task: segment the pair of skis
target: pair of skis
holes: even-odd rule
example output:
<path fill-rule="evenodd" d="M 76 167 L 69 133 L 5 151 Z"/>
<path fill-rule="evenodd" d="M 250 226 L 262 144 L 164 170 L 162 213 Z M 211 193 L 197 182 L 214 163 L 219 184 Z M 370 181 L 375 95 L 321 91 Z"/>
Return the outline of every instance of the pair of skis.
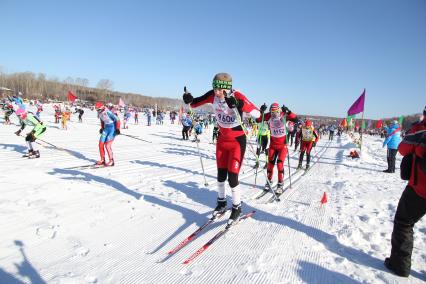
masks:
<path fill-rule="evenodd" d="M 232 227 L 236 225 L 240 222 L 246 219 L 251 217 L 256 211 L 251 211 L 251 212 L 241 215 L 239 221 L 235 223 L 228 224 L 214 236 L 202 246 L 199 249 L 183 262 L 183 264 L 188 264 L 193 261 L 193 260 L 204 252 L 215 242 L 228 232 Z M 204 224 L 187 237 L 182 241 L 174 248 L 167 253 L 168 255 L 166 259 L 170 257 L 180 250 L 190 242 L 196 238 L 202 231 L 216 220 L 224 216 L 230 209 L 226 209 L 228 210 L 212 217 Z"/>
<path fill-rule="evenodd" d="M 90 169 L 107 168 L 111 166 L 107 166 L 103 164 L 102 165 L 92 164 L 89 164 L 85 165 L 77 166 L 65 168 L 67 170 L 73 170 L 86 169 Z"/>

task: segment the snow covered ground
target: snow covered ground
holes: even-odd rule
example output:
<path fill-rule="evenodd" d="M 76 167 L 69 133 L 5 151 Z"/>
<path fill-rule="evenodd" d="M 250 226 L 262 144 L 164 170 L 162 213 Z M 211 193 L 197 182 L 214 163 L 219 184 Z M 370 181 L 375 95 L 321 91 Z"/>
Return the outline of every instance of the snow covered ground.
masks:
<path fill-rule="evenodd" d="M 0 125 L 0 283 L 357 283 L 423 283 L 426 279 L 426 223 L 424 219 L 416 225 L 412 271 L 411 276 L 407 279 L 392 275 L 383 267 L 383 260 L 389 253 L 393 218 L 399 198 L 405 186 L 398 174 L 386 174 L 381 172 L 386 166 L 386 150 L 381 148 L 382 140 L 377 137 L 365 137 L 362 159 L 352 160 L 346 157 L 354 146 L 346 135 L 331 142 L 325 136 L 313 151 L 313 168 L 305 175 L 295 171 L 298 153 L 291 150 L 291 171 L 293 185 L 283 195 L 279 203 L 267 203 L 268 195 L 258 200 L 253 198 L 265 182 L 264 174 L 259 173 L 257 181 L 258 187 L 254 189 L 254 157 L 248 148 L 240 177 L 245 212 L 257 210 L 253 217 L 241 222 L 188 265 L 181 264 L 225 225 L 227 216 L 210 225 L 201 235 L 170 258 L 167 253 L 207 220 L 216 201 L 215 178 L 215 146 L 209 143 L 211 137 L 210 133 L 201 135 L 201 152 L 209 186 L 204 184 L 196 143 L 181 140 L 180 127 L 169 123 L 147 127 L 143 120 L 141 125 L 131 125 L 122 133 L 136 135 L 153 143 L 149 143 L 118 135 L 113 145 L 116 167 L 93 169 L 70 168 L 92 163 L 98 159 L 99 123 L 94 112 L 86 111 L 81 125 L 74 116 L 67 132 L 54 123 L 51 107 L 46 106 L 42 118 L 49 127 L 42 139 L 64 149 L 56 149 L 48 145 L 40 148 L 41 158 L 30 160 L 20 157 L 26 150 L 23 138 L 12 134 L 19 128 L 15 125 Z M 321 207 L 320 201 L 325 191 L 329 202 Z"/>

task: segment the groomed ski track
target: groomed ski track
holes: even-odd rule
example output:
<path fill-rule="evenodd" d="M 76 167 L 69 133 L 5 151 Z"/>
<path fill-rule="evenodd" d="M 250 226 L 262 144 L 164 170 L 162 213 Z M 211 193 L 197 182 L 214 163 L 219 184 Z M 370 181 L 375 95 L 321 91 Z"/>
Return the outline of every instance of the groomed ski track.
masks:
<path fill-rule="evenodd" d="M 227 215 L 206 228 L 198 237 L 169 258 L 166 253 L 207 220 L 216 201 L 216 182 L 215 145 L 209 144 L 211 133 L 201 135 L 200 146 L 209 186 L 205 187 L 199 158 L 195 142 L 181 140 L 181 126 L 168 124 L 148 127 L 142 118 L 141 125 L 130 125 L 123 133 L 139 136 L 154 143 L 146 143 L 119 135 L 113 145 L 116 167 L 94 169 L 66 169 L 75 166 L 90 164 L 98 159 L 97 143 L 99 126 L 94 113 L 87 111 L 84 117 L 85 123 L 70 122 L 68 131 L 58 129 L 58 125 L 52 123 L 53 115 L 41 116 L 49 127 L 42 139 L 67 150 L 39 146 L 43 158 L 31 160 L 20 158 L 25 150 L 24 138 L 13 135 L 18 125 L 0 126 L 0 222 L 4 233 L 0 238 L 0 284 L 7 274 L 25 283 L 167 283 L 399 283 L 402 279 L 389 274 L 381 263 L 390 250 L 390 237 L 393 216 L 399 196 L 390 196 L 388 200 L 382 198 L 372 204 L 357 201 L 376 197 L 375 192 L 386 190 L 387 176 L 379 172 L 386 158 L 377 154 L 374 148 L 365 147 L 366 156 L 372 158 L 359 165 L 346 159 L 347 150 L 354 146 L 346 135 L 331 142 L 324 136 L 312 153 L 311 170 L 304 175 L 296 169 L 299 153 L 290 148 L 292 185 L 289 189 L 287 158 L 285 162 L 285 191 L 280 202 L 267 203 L 270 193 L 258 200 L 253 199 L 266 182 L 259 168 L 257 180 L 257 188 L 253 188 L 255 171 L 250 169 L 256 161 L 248 146 L 240 177 L 244 213 L 255 210 L 257 214 L 232 229 L 189 265 L 181 263 L 222 228 L 226 225 Z M 415 241 L 412 277 L 402 283 L 420 283 L 425 280 L 424 252 L 426 227 L 423 222 L 415 230 L 420 237 Z M 391 181 L 402 191 L 404 183 L 394 176 Z M 321 207 L 320 200 L 325 191 L 328 195 L 328 203 Z M 371 137 L 370 145 L 375 145 L 376 141 Z M 26 268 L 18 270 L 16 264 Z"/>

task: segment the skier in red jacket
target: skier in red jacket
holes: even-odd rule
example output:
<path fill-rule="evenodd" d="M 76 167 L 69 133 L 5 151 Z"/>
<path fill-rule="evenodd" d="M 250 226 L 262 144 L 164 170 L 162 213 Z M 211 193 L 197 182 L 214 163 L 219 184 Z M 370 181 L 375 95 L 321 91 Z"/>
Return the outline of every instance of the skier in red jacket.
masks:
<path fill-rule="evenodd" d="M 232 79 L 230 75 L 226 73 L 219 73 L 214 76 L 213 81 L 213 89 L 209 91 L 202 96 L 195 98 L 189 93 L 184 93 L 183 98 L 184 102 L 194 108 L 207 104 L 212 104 L 219 127 L 219 135 L 216 146 L 216 160 L 218 172 L 217 176 L 218 186 L 218 194 L 217 205 L 213 213 L 214 216 L 226 211 L 225 181 L 227 179 L 232 192 L 232 211 L 228 224 L 238 221 L 241 213 L 241 201 L 238 177 L 246 147 L 246 136 L 240 120 L 243 112 L 248 113 L 255 118 L 260 117 L 260 112 L 240 91 L 232 90 Z"/>

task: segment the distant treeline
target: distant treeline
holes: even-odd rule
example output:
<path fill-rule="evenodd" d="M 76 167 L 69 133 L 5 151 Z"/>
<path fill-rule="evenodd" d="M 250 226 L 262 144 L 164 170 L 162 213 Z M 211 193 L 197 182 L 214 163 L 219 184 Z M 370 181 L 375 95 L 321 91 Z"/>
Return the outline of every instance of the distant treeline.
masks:
<path fill-rule="evenodd" d="M 6 74 L 0 70 L 0 87 L 4 87 L 10 89 L 15 93 L 21 92 L 24 98 L 46 101 L 50 99 L 61 101 L 66 101 L 68 91 L 71 90 L 79 99 L 93 103 L 100 101 L 106 103 L 110 102 L 117 105 L 121 97 L 126 104 L 141 107 L 154 107 L 156 103 L 160 109 L 178 110 L 182 104 L 182 100 L 160 97 L 152 97 L 131 93 L 126 93 L 113 91 L 113 82 L 108 79 L 103 79 L 98 82 L 95 88 L 89 86 L 89 80 L 85 78 L 76 78 L 68 77 L 62 81 L 55 77 L 47 79 L 44 73 L 35 74 L 31 72 L 26 72 Z"/>

